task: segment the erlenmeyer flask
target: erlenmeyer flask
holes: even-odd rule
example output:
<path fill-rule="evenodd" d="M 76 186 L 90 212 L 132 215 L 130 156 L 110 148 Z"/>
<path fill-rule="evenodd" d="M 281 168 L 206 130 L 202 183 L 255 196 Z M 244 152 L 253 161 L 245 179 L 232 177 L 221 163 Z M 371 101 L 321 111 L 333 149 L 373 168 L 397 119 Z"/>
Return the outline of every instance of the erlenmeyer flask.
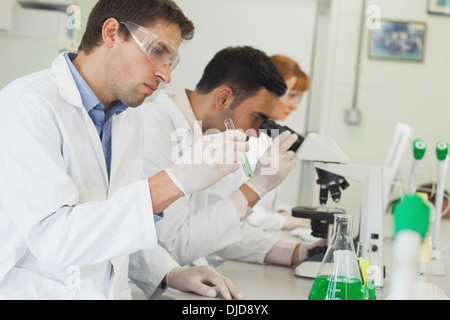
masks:
<path fill-rule="evenodd" d="M 334 218 L 334 230 L 332 242 L 326 252 L 320 268 L 312 286 L 309 297 L 310 300 L 364 300 L 363 289 L 352 238 L 351 236 L 353 216 L 344 214 L 336 214 Z"/>
<path fill-rule="evenodd" d="M 371 260 L 372 244 L 365 242 L 358 242 L 357 251 L 357 259 L 361 274 L 364 293 L 364 300 L 376 300 L 376 294 L 374 273 L 373 266 L 371 266 Z"/>

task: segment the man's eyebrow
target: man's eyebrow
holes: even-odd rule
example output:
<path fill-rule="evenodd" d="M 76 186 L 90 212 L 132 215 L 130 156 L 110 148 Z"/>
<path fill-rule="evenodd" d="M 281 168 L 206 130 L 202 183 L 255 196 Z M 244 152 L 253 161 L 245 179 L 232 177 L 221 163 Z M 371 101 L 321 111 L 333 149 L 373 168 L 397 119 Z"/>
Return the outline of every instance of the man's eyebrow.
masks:
<path fill-rule="evenodd" d="M 261 112 L 258 112 L 252 111 L 253 115 L 257 116 L 265 120 L 268 120 L 269 118 L 270 117 L 265 114 Z"/>
<path fill-rule="evenodd" d="M 165 52 L 168 53 L 169 53 L 169 49 L 167 45 L 162 43 L 160 43 L 160 45 Z"/>

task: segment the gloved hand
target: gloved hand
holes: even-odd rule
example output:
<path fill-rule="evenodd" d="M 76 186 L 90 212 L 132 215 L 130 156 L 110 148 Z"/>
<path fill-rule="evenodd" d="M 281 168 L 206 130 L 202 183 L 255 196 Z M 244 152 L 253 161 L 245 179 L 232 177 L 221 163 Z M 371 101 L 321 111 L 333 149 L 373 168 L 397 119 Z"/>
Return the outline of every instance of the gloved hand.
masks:
<path fill-rule="evenodd" d="M 218 292 L 209 285 L 212 285 L 216 286 L 224 299 L 229 300 L 233 298 L 240 300 L 244 299 L 244 296 L 231 280 L 219 273 L 212 266 L 196 266 L 188 268 L 177 267 L 173 268 L 167 275 L 166 282 L 171 288 L 186 292 L 190 291 L 208 297 L 216 297 Z"/>
<path fill-rule="evenodd" d="M 289 131 L 284 131 L 274 139 L 270 146 L 258 161 L 255 168 L 253 177 L 249 179 L 246 183 L 252 189 L 262 198 L 266 193 L 275 188 L 285 179 L 287 175 L 294 167 L 296 163 L 294 151 L 287 151 L 298 138 L 297 134 L 293 134 Z"/>
<path fill-rule="evenodd" d="M 291 211 L 286 211 L 283 210 L 276 212 L 281 215 L 286 219 L 283 226 L 282 229 L 287 230 L 292 230 L 298 228 L 311 228 L 311 220 L 309 219 L 304 218 L 300 218 L 292 216 Z"/>
<path fill-rule="evenodd" d="M 217 134 L 205 135 L 200 139 L 190 148 L 184 148 L 182 156 L 170 167 L 165 170 L 174 183 L 185 195 L 206 189 L 227 175 L 235 171 L 239 168 L 239 162 L 242 152 L 248 151 L 249 147 L 246 141 L 246 134 L 238 130 L 228 130 Z"/>

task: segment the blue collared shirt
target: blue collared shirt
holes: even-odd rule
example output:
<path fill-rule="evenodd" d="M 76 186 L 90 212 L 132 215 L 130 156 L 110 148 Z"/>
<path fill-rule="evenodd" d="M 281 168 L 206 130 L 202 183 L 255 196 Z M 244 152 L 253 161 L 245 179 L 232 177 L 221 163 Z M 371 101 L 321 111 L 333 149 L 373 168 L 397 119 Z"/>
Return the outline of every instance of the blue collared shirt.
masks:
<path fill-rule="evenodd" d="M 111 125 L 112 117 L 119 114 L 127 109 L 128 107 L 118 100 L 114 101 L 106 111 L 103 111 L 104 107 L 95 94 L 83 78 L 75 67 L 72 62 L 77 57 L 77 53 L 65 53 L 65 58 L 81 96 L 82 102 L 85 108 L 93 122 L 101 140 L 103 150 L 105 158 L 108 175 L 110 175 L 111 155 Z M 153 215 L 155 223 L 164 217 L 163 211 L 160 215 Z"/>

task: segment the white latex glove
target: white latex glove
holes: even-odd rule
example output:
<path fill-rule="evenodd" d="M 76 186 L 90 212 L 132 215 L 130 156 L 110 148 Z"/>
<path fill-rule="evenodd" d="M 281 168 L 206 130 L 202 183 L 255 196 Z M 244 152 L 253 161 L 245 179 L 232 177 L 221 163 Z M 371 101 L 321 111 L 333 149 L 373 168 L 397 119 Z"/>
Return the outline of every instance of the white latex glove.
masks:
<path fill-rule="evenodd" d="M 253 177 L 245 183 L 256 192 L 259 196 L 261 198 L 268 192 L 275 188 L 285 179 L 287 175 L 294 167 L 296 163 L 294 151 L 287 151 L 298 138 L 297 134 L 292 134 L 288 131 L 284 131 L 275 138 L 270 146 L 258 161 L 255 168 Z"/>
<path fill-rule="evenodd" d="M 229 300 L 233 298 L 240 300 L 244 299 L 244 296 L 231 280 L 219 273 L 212 266 L 196 266 L 188 268 L 177 267 L 173 268 L 167 275 L 166 280 L 167 285 L 177 290 L 187 292 L 193 292 L 203 296 L 212 297 L 217 297 L 217 291 L 209 285 L 216 286 L 224 299 Z"/>
<path fill-rule="evenodd" d="M 246 141 L 247 136 L 244 132 L 237 130 L 228 130 L 217 134 L 205 135 L 200 139 L 194 143 L 192 147 L 183 149 L 183 155 L 170 168 L 164 169 L 174 183 L 185 195 L 206 189 L 227 175 L 235 171 L 239 168 L 239 162 L 242 152 L 248 151 L 249 147 Z"/>
<path fill-rule="evenodd" d="M 312 220 L 304 218 L 300 218 L 292 216 L 290 212 L 282 211 L 278 211 L 278 214 L 282 215 L 285 219 L 285 221 L 282 229 L 287 230 L 292 230 L 296 228 L 309 228 L 311 227 L 310 222 Z"/>

